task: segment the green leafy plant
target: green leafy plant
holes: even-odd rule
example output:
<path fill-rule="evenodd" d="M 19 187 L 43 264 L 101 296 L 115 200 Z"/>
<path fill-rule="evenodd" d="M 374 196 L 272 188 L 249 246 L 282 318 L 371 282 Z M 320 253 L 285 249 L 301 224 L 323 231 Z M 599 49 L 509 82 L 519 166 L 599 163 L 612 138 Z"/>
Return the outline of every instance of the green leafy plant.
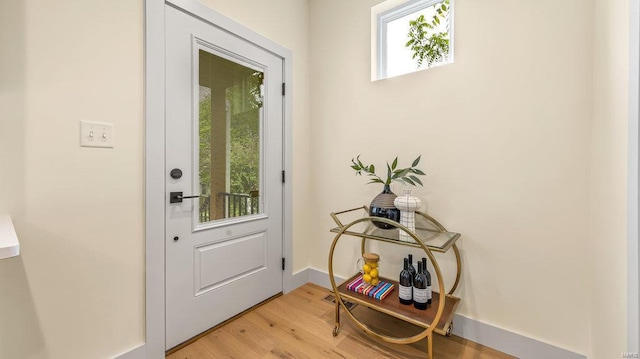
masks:
<path fill-rule="evenodd" d="M 445 0 L 433 6 L 435 13 L 429 22 L 425 19 L 424 15 L 420 15 L 416 19 L 408 21 L 410 26 L 408 35 L 409 39 L 405 46 L 410 48 L 413 53 L 412 58 L 416 60 L 418 67 L 422 66 L 425 59 L 429 68 L 435 63 L 444 61 L 448 58 L 449 52 L 449 20 L 450 0 Z M 447 31 L 438 31 L 441 27 L 442 20 L 446 22 L 446 27 Z"/>
<path fill-rule="evenodd" d="M 359 154 L 356 158 L 352 158 L 352 163 L 351 168 L 356 171 L 356 175 L 360 175 L 364 172 L 367 176 L 371 177 L 369 183 L 381 183 L 385 185 L 389 185 L 395 181 L 400 181 L 412 185 L 418 185 L 423 186 L 422 182 L 416 175 L 425 175 L 425 173 L 416 167 L 420 163 L 421 156 L 419 156 L 413 161 L 411 166 L 407 168 L 397 168 L 398 160 L 397 156 L 390 165 L 388 161 L 386 165 L 387 169 L 387 178 L 384 180 L 375 173 L 375 166 L 372 164 L 366 165 L 361 162 Z"/>

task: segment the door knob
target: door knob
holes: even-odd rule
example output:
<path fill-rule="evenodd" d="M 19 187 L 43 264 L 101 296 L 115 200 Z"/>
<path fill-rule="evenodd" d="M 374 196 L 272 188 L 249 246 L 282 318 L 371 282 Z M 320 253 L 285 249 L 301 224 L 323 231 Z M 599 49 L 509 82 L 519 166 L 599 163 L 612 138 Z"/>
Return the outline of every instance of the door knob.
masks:
<path fill-rule="evenodd" d="M 200 197 L 199 195 L 191 196 L 183 196 L 183 192 L 170 192 L 170 203 L 182 203 L 184 198 L 185 199 L 192 198 L 196 198 Z"/>

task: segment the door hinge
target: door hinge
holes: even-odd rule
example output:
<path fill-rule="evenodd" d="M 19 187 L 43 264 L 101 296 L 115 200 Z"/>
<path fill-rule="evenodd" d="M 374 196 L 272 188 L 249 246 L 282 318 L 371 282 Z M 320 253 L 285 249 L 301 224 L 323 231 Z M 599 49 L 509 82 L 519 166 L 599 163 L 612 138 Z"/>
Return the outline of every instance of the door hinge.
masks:
<path fill-rule="evenodd" d="M 282 183 L 285 183 L 285 172 L 283 169 L 282 174 Z"/>
<path fill-rule="evenodd" d="M 282 83 L 282 96 L 285 96 L 285 83 Z"/>
<path fill-rule="evenodd" d="M 283 256 L 282 261 L 282 269 L 284 272 L 285 268 L 285 259 Z"/>

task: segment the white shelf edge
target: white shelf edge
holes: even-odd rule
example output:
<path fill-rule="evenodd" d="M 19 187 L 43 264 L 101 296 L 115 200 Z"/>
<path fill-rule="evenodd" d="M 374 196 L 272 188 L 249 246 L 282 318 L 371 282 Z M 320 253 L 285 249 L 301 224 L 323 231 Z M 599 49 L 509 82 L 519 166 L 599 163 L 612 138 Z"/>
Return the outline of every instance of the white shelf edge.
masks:
<path fill-rule="evenodd" d="M 10 215 L 0 215 L 0 259 L 4 259 L 18 256 L 20 253 L 20 246 Z"/>

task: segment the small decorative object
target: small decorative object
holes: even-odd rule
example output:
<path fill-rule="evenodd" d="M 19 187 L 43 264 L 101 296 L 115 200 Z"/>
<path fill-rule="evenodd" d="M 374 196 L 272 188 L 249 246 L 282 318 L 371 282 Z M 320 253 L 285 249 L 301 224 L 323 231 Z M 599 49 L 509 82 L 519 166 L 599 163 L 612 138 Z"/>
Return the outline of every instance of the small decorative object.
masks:
<path fill-rule="evenodd" d="M 380 258 L 378 254 L 374 253 L 364 253 L 358 261 L 358 266 L 361 267 L 361 271 L 363 280 L 366 284 L 374 286 L 378 285 L 379 281 L 379 270 L 378 263 Z M 362 266 L 359 264 L 363 262 Z"/>
<path fill-rule="evenodd" d="M 382 192 L 372 199 L 369 210 L 371 216 L 386 218 L 398 222 L 400 221 L 400 211 L 394 205 L 394 201 L 397 196 L 391 191 L 390 186 L 385 184 Z M 377 221 L 373 221 L 373 224 L 382 229 L 391 229 L 395 227 L 387 223 Z"/>
<path fill-rule="evenodd" d="M 394 206 L 394 201 L 397 196 L 390 190 L 390 184 L 395 181 L 400 181 L 412 185 L 423 185 L 417 175 L 425 175 L 425 173 L 416 167 L 419 163 L 421 156 L 418 156 L 409 168 L 397 168 L 398 160 L 398 156 L 394 159 L 391 165 L 387 162 L 387 176 L 385 181 L 375 173 L 375 167 L 373 164 L 365 165 L 360 160 L 358 155 L 354 160 L 353 158 L 351 167 L 356 171 L 356 175 L 361 175 L 364 171 L 368 176 L 372 177 L 368 183 L 380 183 L 384 185 L 383 192 L 376 196 L 371 203 L 369 211 L 370 216 L 386 218 L 399 222 L 400 220 L 400 211 Z M 371 222 L 379 228 L 386 229 L 391 229 L 395 226 L 386 223 L 375 221 Z"/>
<path fill-rule="evenodd" d="M 415 231 L 415 211 L 421 206 L 421 200 L 411 195 L 411 189 L 405 189 L 403 195 L 395 198 L 394 203 L 395 207 L 400 210 L 400 223 L 409 229 L 413 232 Z M 399 240 L 407 242 L 414 242 L 413 238 L 404 230 L 399 230 Z"/>
<path fill-rule="evenodd" d="M 354 279 L 347 284 L 347 289 L 367 296 L 375 299 L 376 300 L 383 300 L 395 289 L 395 284 L 384 281 L 380 281 L 376 286 L 365 283 L 363 279 L 363 275 L 357 275 Z"/>

